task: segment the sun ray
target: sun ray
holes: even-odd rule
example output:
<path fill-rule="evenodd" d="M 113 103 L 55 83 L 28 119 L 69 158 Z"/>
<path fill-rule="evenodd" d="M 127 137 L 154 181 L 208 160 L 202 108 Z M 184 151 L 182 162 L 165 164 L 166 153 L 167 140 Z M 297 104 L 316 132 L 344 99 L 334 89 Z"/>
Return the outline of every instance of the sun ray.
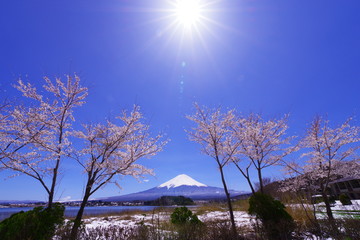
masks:
<path fill-rule="evenodd" d="M 201 14 L 202 6 L 199 2 L 198 0 L 178 0 L 177 2 L 176 0 L 175 13 L 178 22 L 185 28 L 190 28 L 194 26 L 199 22 L 201 18 Z"/>
<path fill-rule="evenodd" d="M 220 9 L 221 1 L 219 0 L 164 0 L 164 4 L 158 7 L 144 8 L 139 10 L 140 12 L 151 13 L 153 12 L 155 17 L 149 21 L 141 23 L 144 27 L 157 25 L 158 29 L 152 37 L 148 38 L 145 42 L 145 48 L 149 48 L 157 42 L 162 41 L 161 47 L 157 50 L 159 55 L 165 50 L 173 49 L 176 56 L 176 61 L 182 61 L 192 51 L 195 57 L 199 55 L 199 51 L 203 51 L 212 62 L 215 61 L 209 48 L 214 39 L 217 42 L 221 42 L 222 36 L 221 34 L 217 34 L 217 29 L 222 30 L 229 28 L 221 23 L 218 12 L 224 12 L 224 9 Z M 138 49 L 139 52 L 146 51 L 143 49 Z"/>

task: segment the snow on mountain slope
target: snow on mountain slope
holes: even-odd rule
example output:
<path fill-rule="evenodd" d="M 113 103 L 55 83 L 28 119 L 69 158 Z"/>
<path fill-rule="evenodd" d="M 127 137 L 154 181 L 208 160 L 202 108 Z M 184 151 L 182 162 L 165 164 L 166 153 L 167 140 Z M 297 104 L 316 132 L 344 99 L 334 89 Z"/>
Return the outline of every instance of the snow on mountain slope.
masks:
<path fill-rule="evenodd" d="M 207 187 L 208 186 L 204 184 L 197 181 L 185 174 L 180 174 L 174 178 L 158 186 L 158 188 L 167 187 L 168 189 L 170 188 L 182 186 L 184 185 L 189 186 Z"/>
<path fill-rule="evenodd" d="M 193 179 L 187 175 L 181 174 L 170 180 L 156 187 L 143 191 L 135 193 L 117 196 L 115 196 L 99 199 L 105 201 L 145 201 L 154 200 L 162 196 L 183 196 L 188 197 L 194 200 L 204 200 L 221 199 L 225 199 L 226 197 L 225 193 L 223 188 L 215 187 L 208 186 Z M 244 193 L 244 192 L 232 190 L 229 190 L 229 192 L 232 197 L 237 196 Z"/>

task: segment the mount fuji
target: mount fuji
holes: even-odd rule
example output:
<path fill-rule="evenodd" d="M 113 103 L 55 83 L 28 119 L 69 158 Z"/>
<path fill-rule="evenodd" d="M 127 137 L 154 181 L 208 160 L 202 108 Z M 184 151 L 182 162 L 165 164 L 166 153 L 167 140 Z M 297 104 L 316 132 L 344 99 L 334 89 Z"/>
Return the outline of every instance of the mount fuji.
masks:
<path fill-rule="evenodd" d="M 204 184 L 197 181 L 185 174 L 181 174 L 170 180 L 158 186 L 141 192 L 124 195 L 110 197 L 100 199 L 103 201 L 117 201 L 121 202 L 132 201 L 147 201 L 154 200 L 163 196 L 182 196 L 190 198 L 194 200 L 208 200 L 223 199 L 226 197 L 223 188 L 215 187 L 208 186 Z M 232 197 L 246 193 L 241 191 L 229 190 L 231 197 Z"/>

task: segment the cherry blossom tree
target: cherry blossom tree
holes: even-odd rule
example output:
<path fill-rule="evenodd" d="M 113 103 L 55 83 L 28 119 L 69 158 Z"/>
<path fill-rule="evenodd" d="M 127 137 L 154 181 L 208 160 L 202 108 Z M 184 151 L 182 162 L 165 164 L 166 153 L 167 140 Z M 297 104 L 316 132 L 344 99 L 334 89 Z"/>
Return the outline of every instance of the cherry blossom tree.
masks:
<path fill-rule="evenodd" d="M 20 138 L 15 136 L 15 133 L 24 132 L 18 130 L 24 129 L 29 123 L 23 117 L 20 122 L 16 116 L 20 109 L 19 108 L 15 110 L 10 109 L 10 104 L 4 102 L 0 107 L 0 160 L 3 161 L 7 160 L 7 156 L 12 153 L 17 151 L 17 149 L 21 149 L 25 144 L 21 144 Z M 16 127 L 18 131 L 13 130 Z M 4 167 L 3 165 L 0 166 Z"/>
<path fill-rule="evenodd" d="M 5 102 L 0 105 L 0 139 L 5 139 L 7 135 L 6 132 L 7 127 L 9 122 L 8 119 L 9 115 L 8 117 L 7 110 L 8 106 L 6 102 Z M 2 161 L 5 157 L 5 151 L 2 150 L 5 149 L 5 144 L 9 144 L 4 141 L 1 141 L 0 144 L 0 160 Z M 0 170 L 3 169 L 3 166 L 0 161 Z"/>
<path fill-rule="evenodd" d="M 167 141 L 159 141 L 163 136 L 150 137 L 149 126 L 141 122 L 143 117 L 138 106 L 135 106 L 133 110 L 129 115 L 125 111 L 121 116 L 116 118 L 122 122 L 122 124 L 117 124 L 107 121 L 106 124 L 84 125 L 84 131 L 76 131 L 75 135 L 84 141 L 85 147 L 83 147 L 76 159 L 82 167 L 87 175 L 87 179 L 83 199 L 72 229 L 71 238 L 76 240 L 84 209 L 89 198 L 93 194 L 102 187 L 111 182 L 118 184 L 114 179 L 117 176 L 131 176 L 137 178 L 141 177 L 145 174 L 152 174 L 152 170 L 146 168 L 136 162 L 140 159 L 153 156 L 161 151 Z"/>
<path fill-rule="evenodd" d="M 0 131 L 1 164 L 3 168 L 14 171 L 19 174 L 24 174 L 38 180 L 48 195 L 48 207 L 51 208 L 53 202 L 61 160 L 70 154 L 71 150 L 71 142 L 69 138 L 72 130 L 72 124 L 75 120 L 73 114 L 74 108 L 83 105 L 85 97 L 87 96 L 87 88 L 80 87 L 80 78 L 75 75 L 75 77 L 67 76 L 67 80 L 63 82 L 59 77 L 53 81 L 46 77 L 44 88 L 46 95 L 42 95 L 34 86 L 29 83 L 24 83 L 21 79 L 15 86 L 27 100 L 31 107 L 19 105 L 7 110 L 2 116 L 3 122 Z"/>
<path fill-rule="evenodd" d="M 233 156 L 232 161 L 248 182 L 253 194 L 255 191 L 250 179 L 250 172 L 249 170 L 251 166 L 255 168 L 258 176 L 259 186 L 261 193 L 264 193 L 264 186 L 262 173 L 263 169 L 276 165 L 286 156 L 297 149 L 297 147 L 290 146 L 290 142 L 293 137 L 288 137 L 285 135 L 288 128 L 287 123 L 287 116 L 281 119 L 264 121 L 260 115 L 252 114 L 245 118 L 238 118 L 231 128 L 235 138 L 240 145 L 240 149 L 238 150 L 236 155 Z M 247 165 L 245 168 L 240 166 L 239 162 L 243 162 Z"/>
<path fill-rule="evenodd" d="M 196 126 L 187 132 L 191 141 L 195 141 L 201 145 L 201 151 L 215 160 L 219 170 L 227 201 L 233 233 L 236 234 L 236 228 L 230 196 L 225 179 L 224 172 L 224 168 L 231 160 L 237 151 L 239 144 L 234 138 L 230 128 L 234 124 L 235 116 L 232 110 L 222 114 L 220 107 L 219 109 L 212 110 L 205 107 L 201 107 L 197 104 L 194 105 L 196 110 L 195 114 L 187 116 L 188 119 L 194 122 Z"/>
<path fill-rule="evenodd" d="M 359 135 L 360 127 L 350 125 L 351 117 L 338 127 L 332 129 L 329 125 L 329 121 L 317 116 L 312 122 L 305 137 L 301 141 L 299 146 L 305 150 L 308 149 L 310 150 L 302 154 L 302 158 L 306 159 L 304 164 L 293 162 L 287 163 L 288 174 L 295 176 L 288 183 L 288 188 L 306 188 L 312 192 L 318 192 L 322 195 L 326 208 L 326 213 L 330 221 L 334 219 L 331 209 L 328 195 L 329 185 L 330 182 L 343 177 L 360 175 L 358 159 L 355 155 L 359 145 L 357 144 L 360 140 Z"/>

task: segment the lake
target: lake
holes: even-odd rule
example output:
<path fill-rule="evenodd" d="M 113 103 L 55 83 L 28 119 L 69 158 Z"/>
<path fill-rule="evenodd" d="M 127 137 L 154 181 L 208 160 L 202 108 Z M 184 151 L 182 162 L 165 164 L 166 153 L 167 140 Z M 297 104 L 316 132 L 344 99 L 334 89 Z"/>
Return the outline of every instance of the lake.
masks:
<path fill-rule="evenodd" d="M 104 214 L 119 213 L 125 211 L 137 210 L 150 211 L 157 207 L 158 206 L 96 206 L 92 207 L 85 207 L 84 215 L 82 216 L 95 216 Z M 9 217 L 13 214 L 22 211 L 28 211 L 34 209 L 31 207 L 21 207 L 17 208 L 0 208 L 0 221 L 1 221 Z M 79 208 L 80 207 L 66 207 L 65 212 L 65 217 L 75 217 Z"/>

